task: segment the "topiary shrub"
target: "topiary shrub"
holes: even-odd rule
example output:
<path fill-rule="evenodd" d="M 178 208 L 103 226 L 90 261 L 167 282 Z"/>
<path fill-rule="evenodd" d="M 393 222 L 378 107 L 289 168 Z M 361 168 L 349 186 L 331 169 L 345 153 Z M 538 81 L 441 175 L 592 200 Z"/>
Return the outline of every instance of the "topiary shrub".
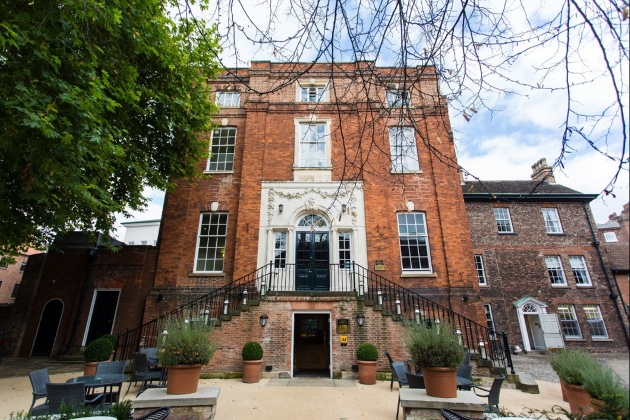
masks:
<path fill-rule="evenodd" d="M 111 344 L 112 348 L 115 348 L 117 343 L 117 339 L 114 335 L 108 334 L 106 334 L 98 338 L 100 339 L 104 339 L 108 340 Z"/>
<path fill-rule="evenodd" d="M 377 361 L 379 354 L 377 348 L 373 344 L 369 343 L 363 343 L 358 347 L 357 352 L 357 359 L 360 361 Z"/>
<path fill-rule="evenodd" d="M 88 344 L 85 350 L 84 356 L 86 362 L 96 362 L 108 360 L 112 354 L 114 347 L 108 339 L 98 338 Z"/>
<path fill-rule="evenodd" d="M 259 343 L 254 341 L 250 341 L 245 344 L 242 350 L 242 356 L 243 360 L 249 361 L 256 360 L 261 360 L 263 356 L 263 348 Z"/>
<path fill-rule="evenodd" d="M 585 376 L 589 375 L 594 371 L 601 370 L 601 363 L 589 354 L 581 350 L 563 350 L 554 354 L 550 359 L 550 363 L 553 369 L 565 383 L 573 385 L 583 385 Z"/>

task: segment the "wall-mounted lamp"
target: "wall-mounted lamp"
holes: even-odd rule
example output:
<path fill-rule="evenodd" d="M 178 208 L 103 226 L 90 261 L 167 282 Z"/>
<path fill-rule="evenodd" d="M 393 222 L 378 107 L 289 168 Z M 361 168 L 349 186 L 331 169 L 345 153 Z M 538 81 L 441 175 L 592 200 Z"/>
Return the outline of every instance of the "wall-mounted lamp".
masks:
<path fill-rule="evenodd" d="M 377 292 L 377 304 L 380 306 L 384 305 L 383 304 L 383 295 L 381 290 L 379 289 Z"/>
<path fill-rule="evenodd" d="M 467 294 L 464 294 L 461 298 L 461 300 L 465 302 L 468 301 L 469 298 Z"/>
<path fill-rule="evenodd" d="M 365 322 L 365 316 L 361 313 L 359 313 L 356 318 L 357 319 L 357 323 L 359 327 L 363 327 Z"/>
<path fill-rule="evenodd" d="M 229 311 L 229 300 L 227 299 L 226 298 L 224 302 L 223 313 L 224 315 L 228 315 Z"/>
<path fill-rule="evenodd" d="M 397 297 L 395 302 L 396 314 L 397 315 L 401 315 L 401 303 L 399 297 Z"/>
<path fill-rule="evenodd" d="M 342 204 L 341 209 L 342 209 L 342 213 L 346 213 L 347 207 L 347 205 L 346 204 Z"/>
<path fill-rule="evenodd" d="M 479 345 L 479 350 L 481 359 L 486 359 L 487 357 L 486 353 L 485 344 L 482 338 L 480 338 Z"/>
<path fill-rule="evenodd" d="M 461 346 L 463 346 L 463 342 L 461 329 L 458 327 L 456 330 L 456 332 L 458 343 Z"/>
<path fill-rule="evenodd" d="M 266 314 L 262 314 L 259 319 L 260 319 L 260 324 L 263 328 L 264 327 L 267 325 L 268 316 Z"/>
<path fill-rule="evenodd" d="M 364 294 L 364 285 L 362 280 L 360 280 L 359 283 L 359 287 L 358 292 L 359 296 L 363 296 Z"/>
<path fill-rule="evenodd" d="M 212 202 L 210 208 L 212 212 L 217 211 L 219 207 L 219 203 L 215 201 L 216 202 Z"/>
<path fill-rule="evenodd" d="M 407 201 L 406 206 L 408 211 L 410 212 L 414 210 L 415 206 L 414 202 L 410 200 L 411 201 Z"/>
<path fill-rule="evenodd" d="M 248 293 L 247 289 L 243 289 L 245 290 L 242 293 L 242 305 L 247 305 L 248 299 Z"/>
<path fill-rule="evenodd" d="M 260 292 L 260 296 L 262 297 L 266 295 L 266 284 L 265 280 L 262 280 L 261 283 Z"/>
<path fill-rule="evenodd" d="M 283 204 L 279 204 L 278 207 L 279 213 L 282 213 L 283 211 L 283 206 L 284 208 Z"/>

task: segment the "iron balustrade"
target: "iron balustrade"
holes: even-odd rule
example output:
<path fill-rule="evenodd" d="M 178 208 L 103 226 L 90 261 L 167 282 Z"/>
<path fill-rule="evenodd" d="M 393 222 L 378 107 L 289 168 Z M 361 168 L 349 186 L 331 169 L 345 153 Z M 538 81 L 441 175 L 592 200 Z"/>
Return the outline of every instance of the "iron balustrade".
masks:
<path fill-rule="evenodd" d="M 124 333 L 119 333 L 115 356 L 115 360 L 127 360 L 141 347 L 157 347 L 160 321 L 167 316 L 176 316 L 195 322 L 201 321 L 210 324 L 241 308 L 244 291 L 247 290 L 248 301 L 260 299 L 262 285 L 264 280 L 265 295 L 279 295 L 285 292 L 295 294 L 317 292 L 346 293 L 351 294 L 365 301 L 366 306 L 375 306 L 385 315 L 390 315 L 407 325 L 423 322 L 439 328 L 448 324 L 459 330 L 462 344 L 469 352 L 476 354 L 487 363 L 495 367 L 510 368 L 513 375 L 514 370 L 509 350 L 509 344 L 506 332 L 499 333 L 423 296 L 414 291 L 401 286 L 358 264 L 328 264 L 320 267 L 302 266 L 288 263 L 276 264 L 271 262 L 239 279 L 192 301 L 156 319 Z M 318 271 L 319 275 L 327 270 L 328 276 L 326 290 L 316 289 L 301 289 L 295 275 L 310 269 Z M 227 314 L 225 305 L 227 299 Z"/>

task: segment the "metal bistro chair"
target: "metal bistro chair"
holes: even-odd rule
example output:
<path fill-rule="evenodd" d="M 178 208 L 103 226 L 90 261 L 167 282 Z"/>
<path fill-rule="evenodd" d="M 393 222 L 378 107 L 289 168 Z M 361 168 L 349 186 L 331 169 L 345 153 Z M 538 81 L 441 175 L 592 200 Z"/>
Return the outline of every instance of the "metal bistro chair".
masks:
<path fill-rule="evenodd" d="M 48 396 L 48 402 L 33 408 L 30 415 L 34 416 L 59 413 L 62 404 L 69 406 L 71 405 L 78 409 L 82 409 L 86 406 L 93 406 L 102 405 L 104 398 L 104 394 L 99 394 L 86 401 L 85 383 L 79 382 L 77 383 L 47 383 L 46 385 Z"/>
<path fill-rule="evenodd" d="M 482 420 L 484 419 L 480 419 L 468 417 L 449 409 L 440 409 L 441 413 L 443 417 L 447 420 Z"/>
<path fill-rule="evenodd" d="M 390 391 L 394 390 L 393 389 L 393 384 L 394 380 L 397 380 L 399 384 L 399 388 L 405 385 L 409 385 L 406 376 L 406 371 L 408 370 L 404 362 L 394 362 L 391 356 L 388 351 L 384 351 L 389 361 L 390 366 L 392 370 L 392 376 L 390 384 Z"/>
<path fill-rule="evenodd" d="M 50 380 L 47 368 L 38 370 L 29 373 L 29 377 L 32 387 L 33 400 L 29 410 L 33 409 L 35 403 L 38 399 L 47 398 L 48 396 L 46 388 L 46 384 L 51 382 Z"/>
<path fill-rule="evenodd" d="M 492 385 L 490 389 L 483 388 L 479 386 L 473 385 L 472 387 L 476 395 L 483 398 L 488 398 L 488 402 L 486 405 L 486 411 L 490 412 L 499 413 L 499 398 L 502 384 L 505 379 L 504 375 L 500 376 L 495 378 Z M 482 395 L 477 393 L 476 389 L 479 389 L 486 392 L 488 394 Z"/>
<path fill-rule="evenodd" d="M 133 420 L 164 420 L 169 414 L 172 408 L 168 407 L 161 407 L 146 414 L 138 417 L 133 418 Z"/>
<path fill-rule="evenodd" d="M 107 374 L 117 374 L 124 375 L 126 365 L 126 361 L 112 361 L 98 362 L 95 375 L 96 376 Z M 110 392 L 107 392 L 107 386 L 104 390 L 107 402 L 114 402 L 114 397 L 116 402 L 119 401 L 122 384 L 117 385 L 110 386 L 111 390 Z M 113 391 L 114 386 L 118 388 L 116 392 Z"/>
<path fill-rule="evenodd" d="M 409 388 L 416 389 L 426 389 L 424 379 L 422 374 L 415 374 L 408 371 L 405 372 L 408 382 Z M 399 394 L 397 409 L 396 419 L 398 419 L 399 412 L 400 406 L 400 396 Z"/>
<path fill-rule="evenodd" d="M 163 373 L 162 369 L 151 369 L 148 364 L 147 354 L 141 353 L 135 353 L 133 354 L 135 366 L 134 369 L 134 374 L 130 380 L 127 392 L 129 391 L 132 382 L 136 383 L 139 381 L 143 381 L 143 387 L 146 387 L 147 382 L 152 381 L 163 381 Z"/>

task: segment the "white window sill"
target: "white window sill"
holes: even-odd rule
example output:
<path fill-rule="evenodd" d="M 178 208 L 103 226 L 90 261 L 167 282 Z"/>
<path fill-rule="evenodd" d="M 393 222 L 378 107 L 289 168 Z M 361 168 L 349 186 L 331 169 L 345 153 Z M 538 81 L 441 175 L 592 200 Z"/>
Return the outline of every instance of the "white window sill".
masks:
<path fill-rule="evenodd" d="M 190 277 L 221 277 L 225 276 L 225 272 L 191 272 L 187 274 Z"/>
<path fill-rule="evenodd" d="M 588 289 L 593 288 L 595 287 L 591 284 L 583 284 L 585 285 L 580 284 L 576 284 L 576 287 L 582 289 Z"/>
<path fill-rule="evenodd" d="M 546 233 L 550 236 L 566 236 L 566 233 L 562 232 L 558 233 L 554 233 L 548 232 Z"/>
<path fill-rule="evenodd" d="M 424 172 L 421 170 L 408 170 L 402 171 L 390 170 L 391 174 L 397 175 L 412 174 L 421 174 Z"/>
<path fill-rule="evenodd" d="M 203 170 L 203 174 L 233 174 L 234 172 L 233 170 L 227 171 L 209 171 L 205 170 L 204 172 Z"/>
<path fill-rule="evenodd" d="M 551 284 L 552 288 L 564 288 L 569 289 L 570 287 L 566 284 Z"/>
<path fill-rule="evenodd" d="M 516 235 L 516 232 L 496 232 L 500 235 Z"/>
<path fill-rule="evenodd" d="M 320 167 L 301 167 L 293 165 L 293 170 L 316 170 L 329 171 L 333 170 L 333 167 L 332 166 Z"/>
<path fill-rule="evenodd" d="M 580 337 L 565 337 L 565 341 L 578 342 L 585 342 L 586 340 L 584 338 Z"/>
<path fill-rule="evenodd" d="M 405 271 L 400 274 L 400 277 L 420 277 L 433 278 L 437 278 L 437 274 L 429 272 L 423 271 L 418 272 L 414 271 Z"/>
<path fill-rule="evenodd" d="M 482 284 L 479 284 L 479 287 L 483 288 L 487 288 L 490 286 L 486 283 Z"/>
<path fill-rule="evenodd" d="M 592 336 L 591 340 L 595 342 L 610 342 L 615 341 L 609 338 L 601 337 L 603 338 L 593 338 Z"/>

